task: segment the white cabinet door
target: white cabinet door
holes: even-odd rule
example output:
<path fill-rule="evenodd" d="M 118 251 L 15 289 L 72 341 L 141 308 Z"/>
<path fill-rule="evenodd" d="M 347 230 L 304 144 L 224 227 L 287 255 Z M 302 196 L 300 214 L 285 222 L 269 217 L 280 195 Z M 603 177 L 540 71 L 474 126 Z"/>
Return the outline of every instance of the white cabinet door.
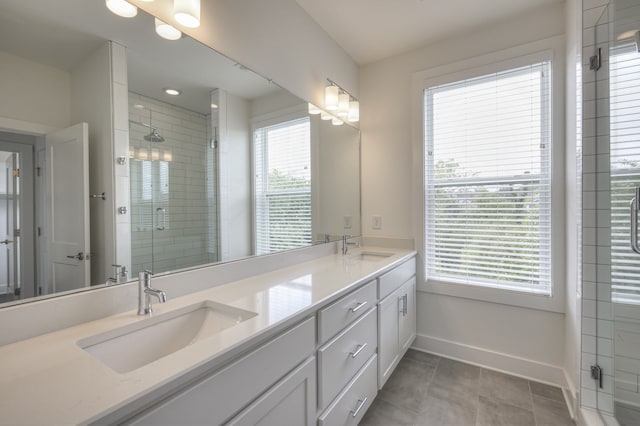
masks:
<path fill-rule="evenodd" d="M 257 400 L 245 409 L 228 423 L 228 425 L 239 426 L 243 425 L 280 426 L 300 426 L 305 425 L 310 426 L 315 424 L 316 408 L 316 366 L 315 357 L 312 357 L 276 384 Z"/>
<path fill-rule="evenodd" d="M 415 277 L 405 283 L 400 289 L 401 307 L 399 315 L 399 347 L 400 355 L 403 355 L 412 343 L 416 336 L 416 280 Z"/>
<path fill-rule="evenodd" d="M 378 363 L 378 386 L 380 390 L 392 372 L 397 363 L 399 352 L 399 344 L 398 333 L 401 297 L 400 299 L 401 288 L 398 288 L 378 304 L 378 352 L 379 356 Z"/>

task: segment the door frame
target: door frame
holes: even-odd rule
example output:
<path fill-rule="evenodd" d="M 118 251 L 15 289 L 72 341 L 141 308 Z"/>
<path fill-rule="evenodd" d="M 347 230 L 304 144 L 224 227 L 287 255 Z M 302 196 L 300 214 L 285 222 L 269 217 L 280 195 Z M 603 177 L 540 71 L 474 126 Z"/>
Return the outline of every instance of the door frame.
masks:
<path fill-rule="evenodd" d="M 35 232 L 35 209 L 36 205 L 35 200 L 35 147 L 38 139 L 33 136 L 0 131 L 0 150 L 21 153 L 21 188 L 20 231 L 20 264 L 21 288 L 20 299 L 29 298 L 39 295 L 37 278 L 35 272 L 35 266 L 37 262 L 37 256 Z M 24 285 L 31 282 L 33 285 Z"/>

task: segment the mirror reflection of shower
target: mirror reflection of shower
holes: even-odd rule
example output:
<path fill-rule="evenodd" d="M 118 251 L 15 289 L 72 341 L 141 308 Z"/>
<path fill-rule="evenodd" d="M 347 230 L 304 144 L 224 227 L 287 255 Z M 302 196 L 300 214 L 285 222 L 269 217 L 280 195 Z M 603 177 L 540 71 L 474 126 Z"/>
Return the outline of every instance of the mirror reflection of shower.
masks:
<path fill-rule="evenodd" d="M 129 122 L 131 227 L 131 272 L 133 276 L 143 270 L 147 269 L 160 273 L 218 261 L 217 214 L 216 210 L 217 190 L 217 158 L 210 142 L 213 132 L 211 115 L 191 110 L 160 100 L 129 92 Z"/>

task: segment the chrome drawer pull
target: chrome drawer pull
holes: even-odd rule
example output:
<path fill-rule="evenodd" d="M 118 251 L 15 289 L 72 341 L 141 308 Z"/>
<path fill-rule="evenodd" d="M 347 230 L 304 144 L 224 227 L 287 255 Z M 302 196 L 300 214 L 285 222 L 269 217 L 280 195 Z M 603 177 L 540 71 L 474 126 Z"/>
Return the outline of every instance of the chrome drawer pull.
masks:
<path fill-rule="evenodd" d="M 358 405 L 356 409 L 350 411 L 352 417 L 355 418 L 366 403 L 368 399 L 368 397 L 363 398 L 365 399 L 359 400 L 358 401 Z"/>
<path fill-rule="evenodd" d="M 349 309 L 350 312 L 354 313 L 356 312 L 366 305 L 367 305 L 368 302 L 366 301 L 362 302 L 357 303 L 356 307 L 352 308 Z"/>
<path fill-rule="evenodd" d="M 358 349 L 354 352 L 350 352 L 350 356 L 353 358 L 356 358 L 362 351 L 362 350 L 366 348 L 368 344 L 367 343 L 363 343 L 365 344 L 358 345 Z"/>

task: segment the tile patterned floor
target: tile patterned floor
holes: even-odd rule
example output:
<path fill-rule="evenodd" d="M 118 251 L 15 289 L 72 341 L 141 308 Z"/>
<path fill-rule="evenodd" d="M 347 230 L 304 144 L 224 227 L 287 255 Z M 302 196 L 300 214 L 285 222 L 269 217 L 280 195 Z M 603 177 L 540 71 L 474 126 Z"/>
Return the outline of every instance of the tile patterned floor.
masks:
<path fill-rule="evenodd" d="M 359 425 L 366 426 L 391 426 L 400 425 L 439 426 L 562 426 L 576 425 L 571 419 L 563 397 L 562 391 L 558 388 L 417 351 L 409 350 L 377 397 Z"/>

